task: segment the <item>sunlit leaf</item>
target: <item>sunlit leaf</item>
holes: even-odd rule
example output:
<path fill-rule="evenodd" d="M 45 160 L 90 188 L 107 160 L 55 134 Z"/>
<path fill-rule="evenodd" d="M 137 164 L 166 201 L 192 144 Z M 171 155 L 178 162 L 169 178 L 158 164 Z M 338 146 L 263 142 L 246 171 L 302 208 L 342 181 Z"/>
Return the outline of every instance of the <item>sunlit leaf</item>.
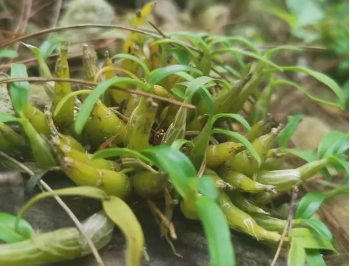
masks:
<path fill-rule="evenodd" d="M 279 147 L 284 148 L 288 146 L 288 142 L 291 138 L 295 130 L 300 122 L 302 118 L 302 115 L 297 115 L 295 116 L 288 116 L 288 122 L 284 129 L 283 130 L 276 139 L 279 143 Z"/>
<path fill-rule="evenodd" d="M 304 266 L 304 265 L 306 258 L 305 250 L 301 244 L 297 241 L 293 239 L 289 250 L 288 257 L 287 266 Z"/>
<path fill-rule="evenodd" d="M 334 251 L 334 247 L 333 247 L 332 243 L 323 237 L 322 237 L 316 232 L 312 229 L 306 228 L 293 228 L 291 233 L 292 243 L 295 241 L 297 242 L 299 246 L 303 247 L 305 249 L 315 249 L 317 250 L 322 249 Z"/>
<path fill-rule="evenodd" d="M 62 41 L 58 39 L 54 38 L 50 38 L 46 40 L 40 45 L 39 49 L 44 60 L 46 60 L 51 54 L 58 46 Z"/>
<path fill-rule="evenodd" d="M 22 113 L 22 112 L 24 108 L 27 103 L 28 97 L 28 88 L 29 84 L 26 80 L 21 82 L 15 82 L 11 83 L 10 91 L 11 99 L 13 107 L 18 113 Z M 23 64 L 12 63 L 14 64 L 11 64 L 11 78 L 18 78 L 22 77 L 23 78 L 28 77 L 26 66 Z"/>
<path fill-rule="evenodd" d="M 231 90 L 231 89 L 230 85 L 226 82 L 222 80 L 218 79 L 216 79 L 206 76 L 202 76 L 188 83 L 187 86 L 188 86 L 185 93 L 186 97 L 190 97 L 197 92 L 198 88 L 199 89 L 208 83 L 213 81 L 218 83 L 222 85 L 224 89 Z"/>
<path fill-rule="evenodd" d="M 307 223 L 309 225 L 318 233 L 323 237 L 329 241 L 332 241 L 333 237 L 331 232 L 328 228 L 322 221 L 313 219 L 303 219 L 303 222 Z"/>
<path fill-rule="evenodd" d="M 123 234 L 126 239 L 126 266 L 137 266 L 141 265 L 144 245 L 144 241 L 145 243 L 143 232 L 140 224 L 133 212 L 127 204 L 123 201 L 117 197 L 111 196 L 112 197 L 105 198 L 102 202 L 104 210 L 107 216 L 119 227 Z"/>
<path fill-rule="evenodd" d="M 298 206 L 296 213 L 296 218 L 308 219 L 313 215 L 314 215 L 319 208 L 322 204 L 324 199 L 324 195 L 322 193 L 316 192 L 309 192 L 303 197 Z"/>
<path fill-rule="evenodd" d="M 17 218 L 17 217 L 10 214 L 1 212 L 0 215 L 0 239 L 8 243 L 12 243 L 22 241 L 27 239 L 30 238 L 33 233 L 33 229 L 31 225 L 26 221 L 23 219 L 21 219 L 16 230 L 15 225 Z"/>
<path fill-rule="evenodd" d="M 205 234 L 207 239 L 209 252 L 211 265 L 220 266 L 236 266 L 234 251 L 231 240 L 231 234 L 225 218 L 218 204 L 209 198 L 204 196 L 201 196 L 196 200 L 195 205 L 202 224 L 204 229 Z"/>

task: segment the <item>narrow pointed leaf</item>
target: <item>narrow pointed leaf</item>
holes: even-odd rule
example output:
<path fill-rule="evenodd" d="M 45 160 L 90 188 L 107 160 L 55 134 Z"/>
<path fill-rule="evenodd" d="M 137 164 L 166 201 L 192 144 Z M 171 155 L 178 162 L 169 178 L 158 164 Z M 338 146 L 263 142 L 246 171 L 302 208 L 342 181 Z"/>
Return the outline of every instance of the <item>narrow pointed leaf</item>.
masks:
<path fill-rule="evenodd" d="M 247 121 L 240 115 L 238 114 L 234 114 L 224 113 L 222 114 L 218 114 L 213 117 L 213 122 L 214 122 L 220 118 L 224 118 L 223 117 L 227 118 L 231 118 L 237 121 L 241 124 L 248 130 L 252 129 L 251 128 L 251 127 Z"/>
<path fill-rule="evenodd" d="M 322 204 L 324 199 L 324 195 L 322 193 L 316 192 L 309 192 L 303 197 L 298 206 L 296 213 L 296 218 L 309 219 L 312 215 L 316 213 L 319 208 Z"/>
<path fill-rule="evenodd" d="M 297 241 L 293 240 L 291 244 L 291 246 L 289 250 L 288 257 L 287 266 L 304 266 L 304 265 L 306 258 L 305 250 L 302 245 L 300 245 Z"/>
<path fill-rule="evenodd" d="M 148 68 L 144 62 L 135 56 L 127 54 L 116 54 L 118 55 L 114 55 L 111 59 L 128 59 L 134 61 L 140 65 L 144 71 L 147 80 L 149 78 L 150 72 Z"/>
<path fill-rule="evenodd" d="M 283 72 L 282 68 L 281 68 L 272 62 L 263 57 L 253 53 L 236 48 L 225 48 L 227 49 L 222 49 L 214 51 L 213 54 L 213 55 L 217 54 L 226 53 L 234 53 L 239 54 L 250 57 L 254 58 L 267 64 L 268 65 L 272 66 L 278 70 Z"/>
<path fill-rule="evenodd" d="M 236 266 L 234 251 L 231 240 L 231 234 L 224 215 L 221 210 L 217 203 L 205 196 L 200 196 L 195 203 L 195 204 L 199 217 L 203 226 L 206 237 L 208 244 L 209 253 L 210 257 L 210 264 L 217 266 Z"/>
<path fill-rule="evenodd" d="M 18 53 L 16 51 L 8 49 L 0 49 L 0 58 L 14 58 L 18 57 Z"/>
<path fill-rule="evenodd" d="M 311 226 L 319 235 L 323 237 L 329 241 L 332 241 L 333 237 L 331 232 L 328 228 L 322 221 L 313 219 L 304 219 L 303 222 L 304 222 Z"/>
<path fill-rule="evenodd" d="M 317 160 L 317 157 L 313 150 L 307 150 L 289 149 L 283 149 L 282 148 L 281 153 L 290 154 L 294 155 L 308 162 L 311 162 Z"/>
<path fill-rule="evenodd" d="M 18 113 L 22 113 L 22 112 L 24 108 L 27 103 L 28 97 L 28 88 L 29 84 L 26 80 L 21 82 L 15 82 L 11 83 L 10 90 L 11 99 L 13 107 Z M 11 64 L 11 78 L 29 77 L 28 76 L 25 64 L 22 64 L 12 63 L 14 64 Z"/>
<path fill-rule="evenodd" d="M 22 119 L 13 116 L 9 114 L 4 113 L 0 113 L 0 122 L 4 123 L 11 122 L 17 122 Z"/>
<path fill-rule="evenodd" d="M 318 250 L 306 250 L 306 259 L 308 266 L 326 266 L 326 265 L 325 261 L 324 261 L 322 256 Z"/>
<path fill-rule="evenodd" d="M 338 131 L 332 131 L 326 135 L 322 140 L 319 145 L 318 150 L 318 158 L 325 158 L 332 155 L 336 156 L 344 154 L 349 148 L 349 134 Z"/>
<path fill-rule="evenodd" d="M 265 52 L 264 57 L 268 59 L 270 56 L 279 51 L 284 50 L 297 51 L 301 51 L 303 50 L 297 47 L 286 45 L 281 45 L 283 46 L 279 46 L 271 49 Z"/>
<path fill-rule="evenodd" d="M 0 213 L 0 239 L 8 243 L 12 243 L 22 241 L 27 239 L 30 238 L 33 233 L 33 229 L 31 225 L 26 221 L 23 219 L 20 220 L 17 231 L 15 228 L 17 217 L 7 213 Z"/>
<path fill-rule="evenodd" d="M 183 65 L 172 65 L 163 68 L 157 69 L 151 72 L 150 75 L 149 83 L 153 86 L 166 77 L 177 72 L 191 72 L 201 75 L 199 74 L 203 74 L 199 70 L 189 66 Z"/>
<path fill-rule="evenodd" d="M 168 173 L 169 177 L 177 192 L 184 198 L 191 190 L 189 183 L 190 179 L 191 178 L 196 176 L 196 171 L 193 165 L 187 156 L 182 153 L 181 152 L 171 148 L 170 146 L 166 146 L 160 145 L 141 150 L 141 154 L 142 154 L 148 158 L 161 170 Z"/>
<path fill-rule="evenodd" d="M 39 49 L 44 60 L 46 60 L 51 54 L 58 46 L 62 41 L 56 38 L 50 38 L 46 40 L 40 45 Z"/>
<path fill-rule="evenodd" d="M 105 149 L 98 151 L 93 154 L 91 159 L 109 158 L 114 157 L 120 156 L 133 157 L 138 158 L 147 163 L 152 164 L 152 161 L 148 159 L 148 158 L 144 156 L 139 152 L 130 149 L 124 148 L 108 148 L 110 149 Z"/>
<path fill-rule="evenodd" d="M 103 200 L 102 204 L 105 212 L 108 217 L 119 227 L 123 234 L 126 239 L 126 266 L 138 266 L 142 264 L 142 257 L 144 249 L 144 241 L 145 243 L 143 232 L 140 224 L 136 217 L 128 205 L 123 201 L 116 197 L 112 196 Z"/>
<path fill-rule="evenodd" d="M 312 76 L 316 79 L 328 86 L 334 93 L 337 97 L 340 103 L 337 107 L 343 109 L 345 108 L 345 101 L 346 101 L 344 93 L 335 81 L 324 74 L 307 68 L 294 66 L 285 66 L 281 67 L 283 71 L 290 71 L 301 72 Z M 333 106 L 337 106 L 334 103 Z"/>
<path fill-rule="evenodd" d="M 283 130 L 276 139 L 279 144 L 279 145 L 281 148 L 285 148 L 288 146 L 288 142 L 291 138 L 295 130 L 300 122 L 302 118 L 302 115 L 297 115 L 295 116 L 288 116 L 288 122 L 284 129 Z"/>
<path fill-rule="evenodd" d="M 188 145 L 192 147 L 194 146 L 193 142 L 188 140 L 182 139 L 178 139 L 176 140 L 172 143 L 171 148 L 175 149 L 176 150 L 180 150 L 181 147 L 185 145 Z"/>

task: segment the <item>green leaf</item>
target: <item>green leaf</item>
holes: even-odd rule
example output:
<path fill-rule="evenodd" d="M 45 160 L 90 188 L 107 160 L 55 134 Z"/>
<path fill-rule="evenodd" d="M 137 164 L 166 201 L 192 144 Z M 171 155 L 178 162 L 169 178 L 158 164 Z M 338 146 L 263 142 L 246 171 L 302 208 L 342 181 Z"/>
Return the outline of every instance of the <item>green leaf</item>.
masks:
<path fill-rule="evenodd" d="M 40 200 L 49 197 L 56 196 L 54 195 L 63 196 L 80 196 L 93 198 L 98 199 L 102 199 L 108 196 L 107 195 L 104 191 L 103 191 L 97 188 L 85 186 L 86 187 L 82 186 L 78 187 L 73 187 L 61 189 L 56 190 L 48 192 L 44 192 L 42 193 L 37 195 L 28 201 L 21 209 L 18 213 L 16 222 L 17 224 L 25 212 L 27 210 L 34 204 Z"/>
<path fill-rule="evenodd" d="M 317 233 L 313 230 L 308 228 L 293 228 L 291 235 L 292 240 L 292 244 L 295 240 L 297 242 L 299 246 L 303 247 L 305 249 L 322 249 L 334 251 L 334 248 L 331 242 L 322 237 Z"/>
<path fill-rule="evenodd" d="M 117 77 L 110 79 L 98 84 L 98 85 L 89 95 L 85 100 L 78 113 L 75 124 L 75 131 L 80 135 L 86 122 L 95 104 L 102 94 L 110 87 L 114 85 L 121 84 L 133 84 L 146 89 L 148 88 L 147 84 L 144 83 L 138 80 L 127 78 L 126 78 Z"/>
<path fill-rule="evenodd" d="M 187 88 L 185 94 L 187 99 L 191 97 L 196 93 L 198 89 L 203 88 L 203 86 L 212 81 L 216 82 L 220 84 L 221 84 L 224 89 L 231 90 L 231 86 L 225 81 L 224 80 L 216 79 L 206 76 L 201 76 L 201 77 L 194 79 L 196 80 L 191 81 L 187 84 Z"/>
<path fill-rule="evenodd" d="M 283 149 L 282 148 L 281 153 L 290 154 L 294 155 L 308 162 L 311 162 L 317 160 L 317 157 L 313 150 L 307 150 L 289 149 Z"/>
<path fill-rule="evenodd" d="M 198 90 L 197 94 L 198 93 L 201 99 L 202 100 L 204 101 L 208 109 L 209 118 L 208 122 L 210 121 L 211 117 L 213 117 L 214 112 L 213 107 L 214 100 L 212 96 L 207 89 L 203 88 L 199 90 Z"/>
<path fill-rule="evenodd" d="M 172 65 L 166 67 L 157 69 L 151 72 L 150 75 L 149 84 L 153 86 L 154 85 L 166 77 L 177 72 L 192 72 L 200 75 L 203 74 L 199 70 L 189 66 L 183 65 Z"/>
<path fill-rule="evenodd" d="M 296 213 L 296 218 L 308 219 L 317 212 L 317 211 L 322 204 L 324 199 L 324 195 L 322 193 L 316 192 L 309 192 L 303 197 L 298 206 Z"/>
<path fill-rule="evenodd" d="M 26 80 L 21 82 L 15 82 L 11 83 L 10 90 L 11 99 L 13 107 L 18 113 L 22 113 L 22 112 L 24 108 L 27 103 L 28 97 L 28 88 L 29 84 Z M 14 64 L 11 64 L 11 78 L 29 77 L 28 76 L 25 64 L 22 64 L 12 63 Z"/>
<path fill-rule="evenodd" d="M 289 250 L 288 257 L 287 266 L 304 266 L 304 265 L 306 258 L 305 250 L 301 244 L 297 241 L 293 239 Z"/>
<path fill-rule="evenodd" d="M 249 124 L 241 115 L 237 114 L 221 113 L 223 114 L 218 114 L 213 117 L 213 123 L 217 120 L 224 117 L 227 118 L 231 118 L 237 121 L 243 125 L 248 131 L 251 130 L 251 126 Z"/>
<path fill-rule="evenodd" d="M 323 237 L 329 241 L 332 241 L 333 237 L 331 232 L 328 228 L 322 221 L 313 219 L 303 219 L 302 221 L 308 224 L 309 225 L 318 233 Z"/>
<path fill-rule="evenodd" d="M 250 48 L 255 54 L 260 55 L 260 52 L 258 48 L 249 40 L 243 37 L 237 36 L 233 36 L 235 37 L 227 37 L 226 39 L 230 41 L 231 42 L 239 42 Z"/>
<path fill-rule="evenodd" d="M 288 116 L 288 122 L 284 129 L 283 130 L 276 139 L 279 144 L 279 145 L 281 148 L 285 148 L 288 146 L 288 142 L 292 136 L 295 130 L 300 122 L 302 118 L 302 115 L 297 115 L 295 116 Z"/>
<path fill-rule="evenodd" d="M 116 197 L 112 196 L 107 198 L 102 201 L 103 207 L 106 214 L 120 229 L 126 239 L 126 266 L 138 266 L 142 264 L 142 258 L 144 247 L 145 242 L 143 232 L 140 224 L 136 217 L 128 205 L 123 201 Z"/>
<path fill-rule="evenodd" d="M 209 198 L 214 201 L 216 201 L 218 198 L 219 194 L 215 184 L 213 180 L 210 176 L 205 176 L 205 175 L 198 178 L 194 178 L 195 183 L 198 190 L 201 194 Z"/>
<path fill-rule="evenodd" d="M 297 27 L 301 27 L 312 24 L 324 18 L 324 12 L 321 8 L 317 3 L 316 1 L 310 0 L 306 1 L 302 0 L 286 0 L 286 5 L 297 18 Z"/>
<path fill-rule="evenodd" d="M 195 205 L 200 219 L 203 226 L 206 238 L 207 239 L 211 265 L 220 266 L 236 266 L 234 251 L 233 246 L 231 240 L 231 234 L 224 215 L 221 210 L 219 206 L 214 201 L 207 197 L 201 196 L 196 200 Z"/>
<path fill-rule="evenodd" d="M 322 256 L 318 250 L 306 250 L 306 259 L 308 266 L 326 266 L 326 263 L 324 261 Z"/>
<path fill-rule="evenodd" d="M 78 90 L 65 95 L 58 103 L 54 111 L 54 116 L 57 116 L 58 114 L 61 110 L 65 104 L 70 98 L 80 95 L 90 94 L 93 91 L 91 90 Z"/>
<path fill-rule="evenodd" d="M 172 143 L 171 148 L 176 150 L 180 150 L 181 147 L 185 145 L 188 145 L 192 147 L 194 146 L 194 143 L 191 141 L 183 139 L 178 139 L 176 140 Z"/>
<path fill-rule="evenodd" d="M 281 45 L 283 46 L 279 46 L 271 49 L 265 52 L 264 57 L 265 58 L 267 59 L 275 53 L 282 50 L 300 51 L 302 51 L 302 49 L 297 47 L 286 45 Z"/>
<path fill-rule="evenodd" d="M 56 38 L 50 38 L 46 40 L 40 45 L 39 49 L 44 60 L 46 60 L 51 54 L 58 46 L 62 41 Z"/>
<path fill-rule="evenodd" d="M 332 155 L 336 156 L 344 154 L 349 148 L 349 134 L 338 131 L 332 131 L 326 135 L 322 140 L 319 145 L 318 150 L 318 158 L 325 158 Z"/>
<path fill-rule="evenodd" d="M 198 62 L 197 58 L 193 52 L 183 43 L 180 41 L 173 39 L 163 39 L 155 42 L 151 45 L 164 44 L 171 44 L 175 45 L 180 48 L 177 48 L 170 50 L 170 52 L 178 62 L 182 65 L 188 65 L 188 54 L 196 65 L 198 64 Z"/>
<path fill-rule="evenodd" d="M 12 243 L 22 241 L 30 238 L 33 233 L 33 229 L 31 225 L 26 221 L 23 219 L 20 220 L 17 230 L 15 228 L 16 221 L 17 217 L 9 214 L 1 212 L 0 215 L 0 239 L 8 243 Z"/>
<path fill-rule="evenodd" d="M 272 62 L 261 56 L 247 51 L 244 51 L 240 49 L 230 47 L 232 48 L 221 49 L 217 50 L 212 53 L 213 55 L 217 54 L 226 53 L 243 54 L 242 55 L 254 58 L 267 64 L 268 65 L 272 66 L 281 71 L 283 71 L 281 67 L 278 66 Z"/>
<path fill-rule="evenodd" d="M 183 65 L 187 65 L 189 64 L 189 60 L 188 55 L 185 51 L 179 48 L 174 48 L 170 50 L 170 54 L 176 59 L 179 64 Z"/>
<path fill-rule="evenodd" d="M 111 60 L 119 58 L 122 59 L 128 59 L 134 61 L 140 65 L 144 71 L 146 79 L 147 80 L 148 80 L 150 73 L 149 69 L 148 68 L 144 62 L 137 57 L 132 55 L 126 54 L 117 54 L 112 57 Z"/>
<path fill-rule="evenodd" d="M 340 102 L 340 105 L 338 104 L 333 103 L 333 106 L 343 109 L 345 108 L 345 96 L 343 92 L 336 82 L 335 81 L 324 74 L 307 68 L 294 66 L 282 66 L 284 67 L 279 67 L 284 71 L 290 71 L 301 72 L 312 76 L 316 79 L 328 86 L 335 94 L 338 98 Z M 311 99 L 316 100 L 320 100 L 312 95 L 307 93 L 304 89 L 299 86 L 295 86 L 295 84 L 288 84 L 297 88 L 302 91 L 303 90 L 304 90 L 304 94 Z M 329 102 L 321 100 L 321 101 L 322 102 L 330 103 Z"/>
<path fill-rule="evenodd" d="M 0 122 L 4 123 L 11 122 L 17 122 L 22 119 L 18 118 L 17 118 L 9 114 L 4 113 L 0 113 Z"/>
<path fill-rule="evenodd" d="M 16 51 L 8 49 L 1 49 L 0 52 L 0 58 L 14 58 L 18 57 L 18 53 Z"/>
<path fill-rule="evenodd" d="M 331 156 L 327 159 L 334 163 L 342 167 L 345 171 L 344 180 L 344 184 L 346 188 L 349 188 L 349 162 L 341 159 L 335 156 Z"/>
<path fill-rule="evenodd" d="M 45 61 L 40 50 L 37 47 L 30 44 L 24 43 L 22 41 L 22 44 L 32 51 L 34 54 L 36 58 L 39 63 Z"/>
<path fill-rule="evenodd" d="M 174 88 L 170 90 L 172 91 L 174 95 L 184 100 L 185 98 L 185 94 L 184 90 L 178 89 L 179 88 Z"/>
<path fill-rule="evenodd" d="M 259 167 L 261 166 L 261 159 L 258 153 L 257 153 L 252 145 L 245 137 L 238 133 L 227 130 L 216 128 L 211 131 L 215 134 L 223 134 L 233 138 L 244 145 L 254 158 L 257 162 Z"/>
<path fill-rule="evenodd" d="M 145 162 L 149 164 L 152 164 L 152 161 L 148 159 L 148 158 L 144 156 L 139 152 L 130 149 L 124 148 L 109 148 L 107 149 L 103 149 L 98 151 L 93 154 L 91 158 L 92 160 L 96 159 L 105 158 L 109 158 L 113 157 L 122 156 L 133 157 L 138 158 Z"/>
<path fill-rule="evenodd" d="M 158 145 L 160 146 L 155 146 L 141 150 L 141 154 L 147 157 L 161 170 L 168 173 L 170 179 L 176 190 L 180 195 L 183 199 L 191 190 L 189 183 L 191 178 L 196 176 L 196 171 L 193 165 L 187 156 L 180 152 L 168 146 Z"/>
<path fill-rule="evenodd" d="M 295 27 L 297 23 L 297 17 L 283 9 L 278 7 L 272 6 L 273 7 L 269 7 L 265 8 L 265 11 L 276 16 L 282 20 L 288 23 L 291 28 Z"/>

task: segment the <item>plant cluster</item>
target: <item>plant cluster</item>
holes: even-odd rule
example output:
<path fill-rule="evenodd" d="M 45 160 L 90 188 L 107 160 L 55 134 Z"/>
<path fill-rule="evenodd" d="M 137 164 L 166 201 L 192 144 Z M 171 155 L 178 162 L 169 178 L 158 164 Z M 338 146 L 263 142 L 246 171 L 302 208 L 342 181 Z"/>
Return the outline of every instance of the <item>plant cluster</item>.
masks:
<path fill-rule="evenodd" d="M 32 158 L 43 171 L 34 174 L 28 181 L 32 187 L 39 184 L 43 173 L 58 168 L 78 186 L 37 194 L 20 211 L 17 218 L 5 213 L 0 215 L 0 238 L 8 243 L 0 245 L 0 265 L 29 265 L 73 258 L 91 253 L 90 246 L 76 228 L 67 228 L 44 234 L 33 234 L 31 226 L 21 217 L 31 205 L 44 197 L 74 195 L 91 197 L 103 201 L 103 210 L 82 223 L 82 230 L 98 250 L 106 245 L 111 238 L 114 223 L 121 228 L 127 240 L 126 265 L 141 266 L 144 249 L 144 237 L 140 224 L 130 208 L 124 201 L 132 194 L 148 200 L 165 197 L 165 210 L 160 215 L 162 236 L 169 238 L 177 237 L 171 221 L 177 201 L 185 218 L 201 220 L 208 243 L 211 265 L 220 266 L 236 265 L 230 229 L 241 231 L 257 239 L 275 243 L 282 241 L 291 243 L 288 262 L 292 266 L 304 265 L 306 259 L 310 266 L 323 262 L 320 250 L 334 250 L 330 231 L 322 222 L 311 218 L 326 197 L 323 193 L 309 193 L 300 201 L 294 218 L 293 210 L 287 220 L 272 216 L 265 207 L 273 201 L 275 193 L 290 191 L 320 171 L 329 179 L 328 166 L 340 172 L 348 171 L 346 152 L 349 146 L 348 135 L 340 132 L 332 132 L 322 142 L 317 153 L 287 148 L 287 144 L 302 116 L 290 117 L 287 126 L 275 125 L 269 114 L 269 105 L 273 91 L 285 85 L 291 86 L 301 91 L 311 100 L 341 109 L 345 107 L 344 95 L 336 83 L 325 75 L 306 68 L 276 65 L 269 59 L 280 50 L 299 50 L 289 46 L 276 47 L 263 53 L 252 42 L 240 37 L 227 37 L 179 32 L 166 35 L 159 31 L 149 36 L 131 31 L 123 46 L 123 52 L 110 57 L 106 52 L 104 65 L 100 70 L 97 66 L 97 56 L 93 49 L 84 46 L 83 64 L 85 80 L 70 79 L 67 43 L 47 40 L 40 48 L 25 44 L 37 58 L 40 77 L 28 78 L 25 64 L 11 64 L 11 78 L 0 81 L 8 84 L 8 90 L 16 116 L 0 113 L 0 151 L 17 157 L 25 147 L 30 147 Z M 292 81 L 277 78 L 273 73 L 286 71 L 302 72 L 312 76 L 334 91 L 334 102 L 313 96 L 308 91 Z M 52 100 L 52 105 L 43 111 L 28 102 L 28 81 L 41 81 Z M 298 156 L 308 162 L 296 169 L 283 169 L 283 164 L 289 156 Z M 59 44 L 59 56 L 53 76 L 44 60 Z M 131 26 L 140 27 L 153 7 L 153 3 L 149 3 L 138 13 Z M 236 60 L 233 66 L 225 66 L 223 54 L 231 56 Z M 19 123 L 24 133 L 14 131 L 9 123 Z M 344 185 L 337 189 L 337 193 L 348 189 L 348 177 L 346 173 Z M 85 89 L 72 91 L 72 83 L 80 83 Z M 1 50 L 3 57 L 13 57 L 13 51 Z M 289 226 L 291 231 L 286 235 Z"/>

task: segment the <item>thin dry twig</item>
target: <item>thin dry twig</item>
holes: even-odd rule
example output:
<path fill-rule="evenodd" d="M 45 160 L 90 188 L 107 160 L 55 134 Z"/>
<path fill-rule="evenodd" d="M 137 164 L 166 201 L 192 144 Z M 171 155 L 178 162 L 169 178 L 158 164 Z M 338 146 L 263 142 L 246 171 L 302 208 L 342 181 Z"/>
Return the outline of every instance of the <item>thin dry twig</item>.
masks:
<path fill-rule="evenodd" d="M 55 28 L 57 24 L 60 14 L 60 12 L 62 5 L 62 0 L 55 0 L 56 4 L 54 8 L 54 14 L 52 22 L 52 28 Z"/>
<path fill-rule="evenodd" d="M 292 191 L 291 202 L 291 206 L 289 212 L 287 221 L 282 235 L 281 238 L 278 248 L 276 252 L 273 260 L 270 266 L 274 266 L 277 261 L 278 258 L 287 233 L 289 237 L 291 231 L 293 218 L 294 218 L 294 213 L 295 203 L 297 198 L 298 192 L 298 188 L 295 186 L 294 186 Z"/>
<path fill-rule="evenodd" d="M 168 220 L 165 216 L 158 208 L 153 201 L 149 200 L 147 200 L 147 203 L 152 212 L 154 212 L 159 218 L 161 222 L 161 225 L 163 225 L 167 227 L 169 231 L 170 235 L 172 238 L 173 239 L 177 239 L 177 235 L 176 234 L 175 229 L 172 222 Z"/>
<path fill-rule="evenodd" d="M 4 83 L 8 83 L 24 81 L 33 82 L 48 82 L 52 81 L 71 82 L 79 84 L 81 84 L 89 86 L 97 86 L 98 84 L 99 83 L 88 81 L 87 81 L 80 79 L 73 79 L 53 78 L 31 77 L 27 77 L 29 78 L 12 78 L 0 80 L 0 84 Z M 138 95 L 145 96 L 157 99 L 176 105 L 182 106 L 190 109 L 194 109 L 197 107 L 196 106 L 189 104 L 181 102 L 164 97 L 138 90 L 124 89 L 125 88 L 115 87 L 110 88 L 112 89 L 119 90 Z"/>
<path fill-rule="evenodd" d="M 58 203 L 64 210 L 72 220 L 76 226 L 82 234 L 86 240 L 89 246 L 99 265 L 104 266 L 102 259 L 99 254 L 97 249 L 91 240 L 86 234 L 84 231 L 81 223 L 70 209 L 63 201 L 59 196 L 55 195 L 54 197 L 55 199 Z M 0 151 L 0 156 L 16 164 L 17 165 L 30 175 L 33 176 L 34 172 L 32 171 L 27 167 L 13 158 L 4 153 Z M 42 180 L 40 180 L 39 183 L 41 187 L 44 191 L 52 192 L 53 190 Z"/>
<path fill-rule="evenodd" d="M 48 29 L 47 29 L 31 34 L 14 39 L 2 44 L 1 45 L 0 47 L 6 47 L 14 43 L 16 43 L 25 40 L 43 35 L 50 33 L 55 32 L 66 30 L 76 29 L 87 28 L 96 28 L 117 29 L 136 32 L 151 36 L 155 38 L 160 38 L 158 34 L 154 32 L 148 30 L 131 27 L 114 25 L 96 24 L 79 24 L 77 25 L 67 26 Z"/>

